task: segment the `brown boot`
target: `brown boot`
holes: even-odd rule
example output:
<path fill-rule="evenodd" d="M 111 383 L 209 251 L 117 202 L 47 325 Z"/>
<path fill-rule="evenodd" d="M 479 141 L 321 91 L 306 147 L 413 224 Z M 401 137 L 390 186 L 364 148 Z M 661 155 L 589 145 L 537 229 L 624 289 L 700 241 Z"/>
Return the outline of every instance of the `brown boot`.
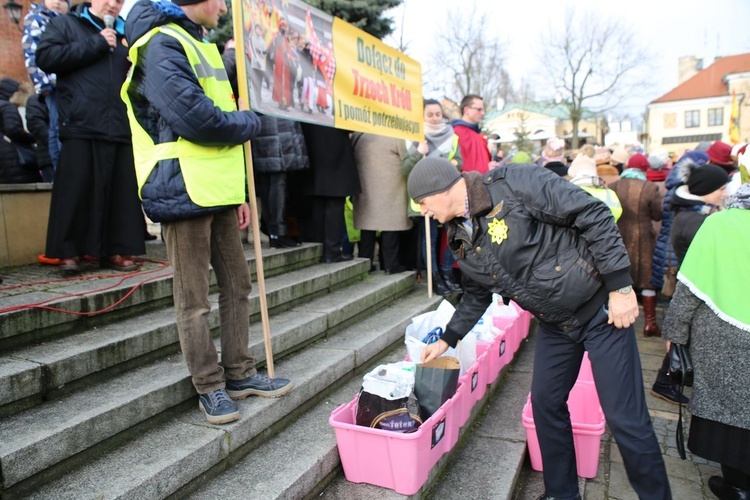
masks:
<path fill-rule="evenodd" d="M 645 321 L 644 335 L 647 337 L 655 336 L 657 337 L 661 336 L 661 330 L 656 321 L 656 296 L 642 296 L 642 303 L 644 311 Z"/>

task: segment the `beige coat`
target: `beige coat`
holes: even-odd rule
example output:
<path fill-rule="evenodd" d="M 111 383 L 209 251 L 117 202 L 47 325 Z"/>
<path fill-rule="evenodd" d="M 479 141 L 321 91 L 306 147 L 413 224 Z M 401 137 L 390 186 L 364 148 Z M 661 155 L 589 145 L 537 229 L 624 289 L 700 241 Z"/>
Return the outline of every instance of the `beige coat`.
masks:
<path fill-rule="evenodd" d="M 411 229 L 412 224 L 407 215 L 408 197 L 406 187 L 406 178 L 403 173 L 402 166 L 403 160 L 406 155 L 405 140 L 365 133 L 353 133 L 352 142 L 362 190 L 361 194 L 352 198 L 354 208 L 353 212 L 355 228 L 362 230 L 399 231 Z"/>

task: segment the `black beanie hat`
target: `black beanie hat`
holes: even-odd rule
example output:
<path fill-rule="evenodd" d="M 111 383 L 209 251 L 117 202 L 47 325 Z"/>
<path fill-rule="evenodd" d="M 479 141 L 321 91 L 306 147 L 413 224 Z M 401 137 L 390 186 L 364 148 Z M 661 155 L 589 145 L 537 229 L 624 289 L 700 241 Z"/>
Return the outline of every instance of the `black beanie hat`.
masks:
<path fill-rule="evenodd" d="M 432 158 L 428 157 L 419 160 L 410 174 L 407 183 L 407 187 L 409 195 L 413 200 L 418 201 L 428 196 L 446 191 L 459 180 L 461 176 L 456 167 L 450 161 L 440 158 Z"/>
<path fill-rule="evenodd" d="M 711 164 L 708 164 L 691 169 L 687 182 L 688 189 L 691 194 L 698 196 L 702 196 L 710 194 L 728 183 L 729 179 L 727 172 L 722 168 L 716 165 Z"/>
<path fill-rule="evenodd" d="M 172 2 L 173 3 L 179 6 L 191 5 L 200 3 L 205 0 L 171 0 Z"/>
<path fill-rule="evenodd" d="M 0 80 L 0 96 L 6 100 L 7 100 L 17 91 L 18 91 L 20 86 L 18 82 L 10 78 L 7 77 Z"/>

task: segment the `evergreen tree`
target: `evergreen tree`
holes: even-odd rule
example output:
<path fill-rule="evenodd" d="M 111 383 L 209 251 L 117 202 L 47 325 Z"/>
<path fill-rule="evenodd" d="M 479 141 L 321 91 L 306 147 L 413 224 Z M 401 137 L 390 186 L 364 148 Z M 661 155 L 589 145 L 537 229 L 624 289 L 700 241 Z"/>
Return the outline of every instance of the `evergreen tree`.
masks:
<path fill-rule="evenodd" d="M 384 12 L 401 4 L 404 0 L 310 0 L 305 3 L 322 11 L 339 18 L 376 37 L 382 39 L 393 32 L 393 18 L 384 17 Z M 217 44 L 222 51 L 226 41 L 233 37 L 232 14 L 231 0 L 228 0 L 228 13 L 222 16 L 216 29 L 212 30 L 209 36 L 210 41 Z"/>

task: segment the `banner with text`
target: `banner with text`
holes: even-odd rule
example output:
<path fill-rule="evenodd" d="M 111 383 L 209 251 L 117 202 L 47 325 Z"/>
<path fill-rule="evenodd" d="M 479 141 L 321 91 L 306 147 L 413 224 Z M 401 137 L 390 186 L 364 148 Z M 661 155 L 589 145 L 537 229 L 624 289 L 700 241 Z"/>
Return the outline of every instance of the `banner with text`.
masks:
<path fill-rule="evenodd" d="M 361 30 L 297 0 L 276 1 L 270 0 L 243 0 L 243 25 L 250 107 L 261 113 L 304 122 L 419 141 L 423 140 L 422 83 L 419 63 Z"/>

